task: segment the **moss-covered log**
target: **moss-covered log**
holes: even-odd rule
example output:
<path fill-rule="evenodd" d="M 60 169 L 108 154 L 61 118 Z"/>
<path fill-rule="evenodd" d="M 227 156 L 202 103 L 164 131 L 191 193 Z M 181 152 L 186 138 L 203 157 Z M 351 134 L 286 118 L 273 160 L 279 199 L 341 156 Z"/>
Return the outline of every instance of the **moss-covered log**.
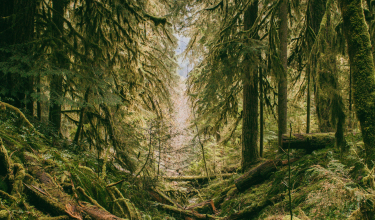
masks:
<path fill-rule="evenodd" d="M 219 219 L 211 215 L 205 214 L 200 214 L 194 211 L 181 209 L 176 207 L 162 204 L 161 204 L 158 206 L 162 209 L 167 211 L 168 212 L 176 214 L 182 217 L 189 217 L 195 219 L 208 219 L 210 220 Z"/>
<path fill-rule="evenodd" d="M 248 171 L 242 175 L 242 176 L 235 180 L 235 184 L 238 190 L 238 191 L 242 192 L 254 185 L 260 183 L 268 178 L 272 173 L 273 172 L 277 170 L 277 166 L 282 164 L 280 160 L 268 160 L 253 168 Z"/>
<path fill-rule="evenodd" d="M 174 201 L 163 193 L 163 192 L 155 188 L 155 189 L 150 190 L 149 193 L 153 199 L 160 203 L 164 204 L 169 205 L 175 206 L 182 209 L 183 207 L 176 202 Z"/>
<path fill-rule="evenodd" d="M 19 197 L 23 190 L 23 180 L 25 176 L 25 170 L 22 165 L 23 164 L 15 163 L 13 167 L 14 173 L 14 182 L 13 182 L 11 194 Z"/>
<path fill-rule="evenodd" d="M 220 194 L 220 196 L 216 198 L 214 198 L 214 203 L 215 207 L 220 208 L 225 199 L 229 199 L 230 198 L 237 193 L 238 193 L 238 191 L 234 183 L 223 190 L 222 191 Z"/>
<path fill-rule="evenodd" d="M 210 177 L 204 176 L 166 176 L 162 177 L 166 180 L 173 181 L 195 181 L 201 183 L 206 183 L 210 178 L 211 180 L 220 177 L 225 179 L 228 178 L 232 177 L 235 174 L 231 173 L 228 173 L 230 174 L 223 174 L 208 176 Z"/>
<path fill-rule="evenodd" d="M 24 157 L 26 162 L 34 165 L 28 167 L 28 172 L 32 174 L 40 183 L 36 185 L 32 185 L 24 184 L 28 195 L 29 202 L 39 209 L 54 216 L 60 216 L 68 214 L 72 218 L 79 219 L 83 219 L 83 215 L 88 215 L 91 219 L 102 220 L 110 219 L 113 220 L 119 220 L 123 219 L 112 214 L 105 210 L 101 207 L 84 202 L 74 199 L 63 191 L 61 186 L 59 186 L 49 174 L 45 172 L 43 168 L 39 164 L 37 160 L 29 154 L 24 153 Z M 112 187 L 111 189 L 116 188 Z"/>
<path fill-rule="evenodd" d="M 290 149 L 304 149 L 309 153 L 313 152 L 312 151 L 324 148 L 328 146 L 333 146 L 335 142 L 335 133 L 331 132 L 333 133 L 321 133 L 299 134 L 293 134 L 290 139 L 289 135 L 285 135 L 287 134 L 282 135 L 282 147 L 283 149 L 287 149 L 290 144 Z"/>
<path fill-rule="evenodd" d="M 353 95 L 356 112 L 359 120 L 366 152 L 367 164 L 371 167 L 373 167 L 373 161 L 375 158 L 375 80 L 375 71 L 372 52 L 372 47 L 368 28 L 365 19 L 361 0 L 339 0 L 340 3 L 344 25 L 344 31 L 347 42 L 350 65 L 353 81 Z"/>

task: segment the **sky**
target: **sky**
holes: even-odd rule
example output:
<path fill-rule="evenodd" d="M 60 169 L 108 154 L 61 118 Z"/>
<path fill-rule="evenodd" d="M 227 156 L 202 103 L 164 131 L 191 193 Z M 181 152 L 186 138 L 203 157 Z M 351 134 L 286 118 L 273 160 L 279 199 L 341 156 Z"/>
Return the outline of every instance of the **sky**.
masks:
<path fill-rule="evenodd" d="M 177 55 L 178 59 L 179 68 L 178 73 L 179 75 L 185 78 L 187 77 L 187 71 L 188 65 L 189 63 L 187 59 L 183 60 L 183 56 L 181 56 L 181 55 L 186 48 L 189 41 L 189 38 L 186 37 L 181 35 L 176 34 L 175 36 L 177 37 L 178 41 L 178 46 L 176 50 Z M 189 65 L 189 70 L 190 72 L 191 68 Z"/>

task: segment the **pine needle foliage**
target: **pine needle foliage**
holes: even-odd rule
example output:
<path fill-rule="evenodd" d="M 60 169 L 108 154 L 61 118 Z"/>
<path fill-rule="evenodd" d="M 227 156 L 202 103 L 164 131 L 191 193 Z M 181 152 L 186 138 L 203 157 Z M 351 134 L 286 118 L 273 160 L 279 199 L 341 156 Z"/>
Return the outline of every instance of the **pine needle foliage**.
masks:
<path fill-rule="evenodd" d="M 159 2 L 150 0 L 140 1 L 116 0 L 91 0 L 85 1 L 77 0 L 63 1 L 63 14 L 59 14 L 53 6 L 56 0 L 38 0 L 35 5 L 35 21 L 35 37 L 27 45 L 32 48 L 33 53 L 16 58 L 20 55 L 15 54 L 8 60 L 0 64 L 1 71 L 10 74 L 14 72 L 19 72 L 26 76 L 31 76 L 42 79 L 40 83 L 34 83 L 37 91 L 32 91 L 35 101 L 41 101 L 45 95 L 52 91 L 46 84 L 57 76 L 62 80 L 62 94 L 54 94 L 48 102 L 62 106 L 65 127 L 76 128 L 71 137 L 78 144 L 82 141 L 97 150 L 101 155 L 105 148 L 112 147 L 129 170 L 135 171 L 135 163 L 129 156 L 135 148 L 139 150 L 143 145 L 139 138 L 144 134 L 143 129 L 137 129 L 134 123 L 144 123 L 147 118 L 154 117 L 165 118 L 171 106 L 170 97 L 170 91 L 176 79 L 175 70 L 177 66 L 174 55 L 174 49 L 176 45 L 171 24 L 167 19 L 167 15 L 173 5 L 170 1 Z M 19 67 L 23 63 L 15 64 L 20 59 L 29 65 L 28 72 L 20 71 L 23 67 Z M 61 31 L 57 26 L 56 19 L 62 20 L 63 26 Z M 130 141 L 124 138 L 123 133 L 132 137 Z M 136 112 L 142 116 L 132 121 Z M 6 44 L 0 50 L 9 50 Z M 13 93 L 19 89 L 13 87 Z"/>

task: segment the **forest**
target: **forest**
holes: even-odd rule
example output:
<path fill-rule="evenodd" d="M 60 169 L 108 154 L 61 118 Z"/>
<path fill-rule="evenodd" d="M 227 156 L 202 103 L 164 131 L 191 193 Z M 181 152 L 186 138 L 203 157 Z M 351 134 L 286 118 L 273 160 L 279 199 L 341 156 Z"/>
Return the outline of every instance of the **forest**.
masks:
<path fill-rule="evenodd" d="M 222 220 L 252 219 L 283 220 L 346 219 L 356 220 L 375 219 L 375 58 L 375 0 L 58 0 L 0 0 L 0 220 L 121 220 L 192 220 L 199 219 Z"/>

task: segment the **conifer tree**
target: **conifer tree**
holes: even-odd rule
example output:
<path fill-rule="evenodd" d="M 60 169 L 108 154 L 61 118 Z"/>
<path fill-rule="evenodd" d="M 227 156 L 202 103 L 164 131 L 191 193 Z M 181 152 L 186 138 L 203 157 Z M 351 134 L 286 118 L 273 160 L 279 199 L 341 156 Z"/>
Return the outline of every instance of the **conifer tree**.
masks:
<path fill-rule="evenodd" d="M 288 5 L 288 0 L 280 0 L 279 12 L 280 14 L 280 27 L 279 31 L 280 47 L 280 59 L 282 66 L 282 70 L 279 74 L 278 83 L 278 91 L 277 95 L 278 101 L 278 105 L 277 109 L 278 115 L 279 143 L 279 147 L 281 147 L 281 135 L 287 132 L 288 108 Z"/>
<path fill-rule="evenodd" d="M 58 68 L 57 73 L 51 76 L 50 87 L 50 98 L 49 119 L 55 128 L 58 133 L 60 133 L 61 127 L 61 110 L 62 106 L 61 99 L 63 96 L 63 79 L 64 75 L 63 73 L 66 68 L 67 58 L 66 51 L 64 50 L 64 46 L 61 42 L 65 31 L 64 28 L 64 20 L 66 4 L 68 3 L 68 1 L 56 0 L 52 0 L 52 21 L 54 26 L 53 31 L 53 35 L 56 40 L 56 44 L 51 48 L 54 54 L 54 58 L 53 62 L 56 68 Z"/>
<path fill-rule="evenodd" d="M 250 166 L 252 162 L 253 163 L 259 158 L 258 141 L 258 73 L 258 68 L 255 66 L 250 64 L 251 60 L 256 60 L 257 54 L 253 54 L 247 53 L 244 59 L 247 60 L 244 62 L 243 79 L 243 115 L 242 138 L 242 157 L 241 162 L 243 170 L 247 170 Z M 244 30 L 247 31 L 251 29 L 255 22 L 258 15 L 258 1 L 253 1 L 244 14 Z M 254 36 L 258 36 L 255 33 Z"/>

